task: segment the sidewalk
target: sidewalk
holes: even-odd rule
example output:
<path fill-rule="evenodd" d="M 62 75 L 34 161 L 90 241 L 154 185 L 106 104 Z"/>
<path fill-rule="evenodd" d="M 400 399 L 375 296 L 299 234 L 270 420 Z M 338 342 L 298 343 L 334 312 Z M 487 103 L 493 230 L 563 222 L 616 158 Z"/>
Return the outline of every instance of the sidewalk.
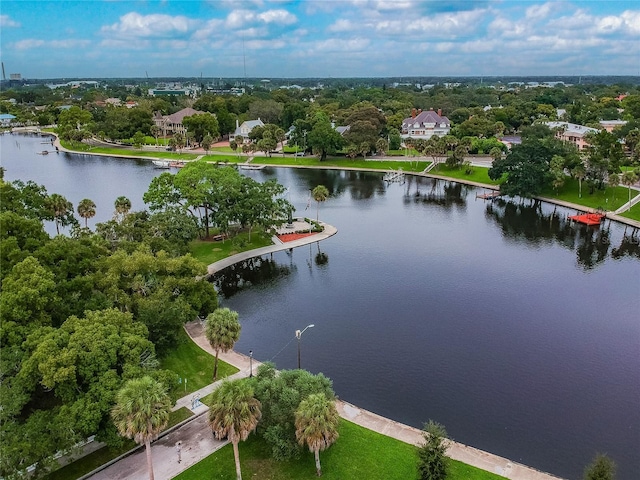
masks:
<path fill-rule="evenodd" d="M 199 406 L 192 411 L 197 414 L 195 418 L 169 433 L 152 444 L 152 451 L 155 480 L 169 480 L 228 443 L 214 440 L 207 422 L 207 406 Z M 447 454 L 452 458 L 484 470 L 515 480 L 558 480 L 558 477 L 460 443 L 451 441 Z M 422 440 L 421 430 L 394 421 L 357 407 L 338 399 L 336 406 L 341 417 L 366 428 L 410 444 L 418 445 Z M 146 480 L 148 475 L 144 448 L 139 448 L 136 452 L 118 461 L 96 474 L 86 477 L 95 480 Z M 242 378 L 250 376 L 250 366 L 255 371 L 261 363 L 234 351 L 220 354 L 219 358 L 241 370 L 229 378 Z M 201 321 L 193 321 L 185 325 L 185 329 L 194 342 L 209 353 L 214 354 L 213 350 L 204 336 L 204 327 Z M 221 382 L 219 381 L 178 400 L 174 409 L 184 406 L 191 409 L 191 402 L 194 395 L 204 396 L 214 390 Z M 175 446 L 178 441 L 182 441 L 182 462 L 178 464 Z"/>

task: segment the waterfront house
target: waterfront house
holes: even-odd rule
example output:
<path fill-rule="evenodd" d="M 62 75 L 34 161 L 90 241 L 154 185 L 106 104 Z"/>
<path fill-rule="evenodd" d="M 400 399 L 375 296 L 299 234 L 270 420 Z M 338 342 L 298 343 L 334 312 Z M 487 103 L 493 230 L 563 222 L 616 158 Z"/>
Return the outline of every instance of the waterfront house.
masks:
<path fill-rule="evenodd" d="M 236 120 L 236 128 L 234 132 L 229 136 L 229 141 L 234 141 L 237 136 L 241 136 L 243 139 L 243 143 L 248 143 L 249 141 L 248 137 L 250 132 L 257 126 L 264 127 L 264 124 L 259 117 L 257 120 L 252 120 L 244 121 L 240 126 L 238 120 Z"/>
<path fill-rule="evenodd" d="M 440 109 L 436 112 L 432 109 L 425 111 L 413 109 L 411 116 L 403 120 L 401 130 L 401 137 L 404 139 L 408 138 L 419 139 L 428 139 L 434 136 L 442 137 L 450 133 L 451 127 L 449 119 L 443 115 Z"/>
<path fill-rule="evenodd" d="M 186 117 L 206 113 L 192 108 L 185 108 L 171 115 L 162 115 L 160 112 L 156 112 L 154 116 L 154 124 L 161 129 L 164 137 L 169 134 L 177 133 L 186 134 L 186 129 L 182 123 L 183 119 Z"/>
<path fill-rule="evenodd" d="M 572 143 L 581 151 L 590 145 L 585 138 L 588 134 L 597 134 L 600 130 L 593 128 L 567 122 L 555 121 L 553 122 L 544 122 L 543 124 L 548 126 L 551 129 L 556 131 L 555 136 L 562 141 Z"/>

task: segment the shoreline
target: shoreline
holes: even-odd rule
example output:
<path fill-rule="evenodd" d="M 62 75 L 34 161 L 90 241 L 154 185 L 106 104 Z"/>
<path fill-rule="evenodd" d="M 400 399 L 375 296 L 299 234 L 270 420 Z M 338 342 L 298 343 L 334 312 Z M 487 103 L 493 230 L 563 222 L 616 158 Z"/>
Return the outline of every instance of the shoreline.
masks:
<path fill-rule="evenodd" d="M 158 156 L 157 158 L 146 156 L 127 155 L 86 152 L 80 152 L 64 148 L 61 144 L 58 135 L 52 132 L 41 132 L 42 135 L 50 135 L 55 138 L 54 145 L 58 148 L 60 152 L 71 153 L 82 155 L 89 155 L 146 160 L 150 161 L 155 160 L 164 160 Z M 405 174 L 412 175 L 417 177 L 434 178 L 473 186 L 490 190 L 499 191 L 499 186 L 439 175 L 433 174 L 429 172 L 404 172 Z M 379 169 L 356 167 L 317 166 L 295 165 L 275 165 L 252 162 L 258 165 L 263 165 L 274 168 L 289 168 L 312 169 L 331 170 L 360 171 L 376 173 L 384 173 L 384 171 Z M 573 209 L 579 212 L 592 213 L 596 212 L 596 209 L 582 205 L 551 198 L 539 196 L 535 196 L 531 198 L 555 205 Z M 617 215 L 612 210 L 605 213 L 605 218 L 636 228 L 640 228 L 640 221 Z M 380 160 L 384 160 L 382 156 Z"/>

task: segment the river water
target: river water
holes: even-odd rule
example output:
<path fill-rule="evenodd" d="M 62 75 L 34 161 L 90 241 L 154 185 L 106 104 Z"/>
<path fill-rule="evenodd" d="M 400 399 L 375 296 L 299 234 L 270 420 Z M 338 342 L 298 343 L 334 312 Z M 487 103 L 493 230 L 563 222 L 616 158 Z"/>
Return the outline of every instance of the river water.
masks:
<path fill-rule="evenodd" d="M 316 216 L 317 204 L 309 198 L 309 190 L 319 184 L 326 185 L 332 196 L 319 206 L 319 218 L 337 227 L 339 233 L 326 241 L 229 268 L 216 277 L 223 305 L 238 311 L 243 328 L 237 350 L 284 368 L 297 368 L 296 330 L 314 323 L 303 335 L 300 344 L 302 367 L 331 377 L 338 397 L 382 415 L 420 428 L 429 418 L 443 424 L 453 439 L 566 478 L 581 478 L 584 468 L 598 452 L 606 453 L 617 462 L 619 480 L 640 478 L 640 248 L 637 231 L 611 221 L 596 229 L 571 224 L 566 218 L 573 210 L 529 202 L 484 201 L 475 197 L 483 190 L 443 181 L 408 178 L 404 184 L 385 184 L 380 174 L 270 168 L 247 173 L 258 180 L 274 178 L 286 186 L 299 215 Z M 96 222 L 112 217 L 114 199 L 123 194 L 132 200 L 133 210 L 143 208 L 142 196 L 152 177 L 160 173 L 149 162 L 63 154 L 37 155 L 42 138 L 4 135 L 0 140 L 0 150 L 7 179 L 31 179 L 75 203 L 88 196 L 97 204 Z"/>

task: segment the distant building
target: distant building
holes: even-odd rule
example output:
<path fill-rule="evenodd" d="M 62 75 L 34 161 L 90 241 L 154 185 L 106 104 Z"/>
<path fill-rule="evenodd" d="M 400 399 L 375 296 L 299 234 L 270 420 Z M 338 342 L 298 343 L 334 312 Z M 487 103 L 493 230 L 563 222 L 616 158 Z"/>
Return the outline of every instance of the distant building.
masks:
<path fill-rule="evenodd" d="M 247 143 L 249 134 L 256 126 L 264 127 L 264 124 L 259 117 L 257 120 L 250 120 L 243 122 L 240 126 L 238 120 L 236 120 L 236 128 L 234 132 L 229 137 L 229 141 L 234 141 L 237 136 L 242 136 L 243 140 L 243 143 Z"/>
<path fill-rule="evenodd" d="M 428 139 L 434 136 L 442 137 L 450 133 L 451 127 L 449 119 L 442 115 L 440 108 L 436 113 L 433 109 L 426 111 L 416 110 L 414 109 L 411 116 L 403 120 L 401 130 L 401 138 Z"/>
<path fill-rule="evenodd" d="M 149 89 L 147 93 L 151 96 L 191 96 L 194 92 L 191 88 L 172 88 L 170 89 Z"/>
<path fill-rule="evenodd" d="M 185 108 L 171 115 L 163 115 L 159 112 L 156 112 L 154 116 L 154 124 L 161 129 L 163 133 L 163 136 L 174 133 L 179 133 L 183 134 L 187 132 L 181 121 L 186 117 L 206 113 L 201 111 L 198 111 L 192 108 Z"/>
<path fill-rule="evenodd" d="M 10 126 L 14 121 L 16 118 L 14 115 L 10 114 L 0 114 L 0 125 L 4 127 Z"/>
<path fill-rule="evenodd" d="M 608 120 L 606 121 L 604 120 L 599 122 L 602 127 L 608 132 L 611 133 L 615 128 L 620 127 L 621 127 L 627 124 L 627 121 L 621 120 Z"/>
<path fill-rule="evenodd" d="M 551 130 L 557 129 L 555 137 L 563 141 L 573 143 L 580 151 L 589 146 L 589 144 L 585 137 L 589 134 L 597 134 L 600 130 L 593 128 L 566 122 L 559 121 L 555 122 L 544 122 Z"/>

